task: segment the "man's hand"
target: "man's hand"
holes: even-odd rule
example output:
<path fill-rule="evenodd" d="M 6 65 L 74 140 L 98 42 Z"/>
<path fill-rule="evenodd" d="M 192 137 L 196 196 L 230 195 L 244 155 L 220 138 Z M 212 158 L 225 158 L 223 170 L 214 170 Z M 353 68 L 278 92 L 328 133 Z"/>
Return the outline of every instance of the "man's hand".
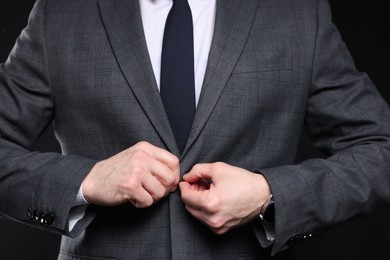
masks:
<path fill-rule="evenodd" d="M 185 204 L 186 209 L 195 217 L 208 226 L 211 230 L 217 234 L 223 234 L 233 228 L 250 221 L 259 215 L 261 207 L 267 200 L 271 193 L 270 188 L 265 178 L 260 174 L 253 173 L 241 168 L 231 166 L 224 163 L 213 163 L 209 164 L 198 164 L 194 166 L 190 172 L 183 176 L 184 181 L 179 183 L 182 199 Z"/>
<path fill-rule="evenodd" d="M 82 185 L 84 196 L 88 202 L 95 204 L 108 206 L 117 205 L 130 201 L 135 206 L 139 208 L 149 207 L 176 189 L 180 178 L 180 172 L 179 161 L 177 157 L 165 150 L 154 146 L 146 142 L 141 142 L 119 153 L 108 159 L 101 161 L 96 164 L 85 178 Z"/>

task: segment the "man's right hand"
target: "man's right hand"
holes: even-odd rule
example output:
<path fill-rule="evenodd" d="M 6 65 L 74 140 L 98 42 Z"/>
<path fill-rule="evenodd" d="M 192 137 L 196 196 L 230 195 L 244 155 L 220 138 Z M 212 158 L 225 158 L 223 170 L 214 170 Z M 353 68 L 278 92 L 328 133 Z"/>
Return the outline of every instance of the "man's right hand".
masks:
<path fill-rule="evenodd" d="M 177 157 L 165 150 L 152 145 L 146 142 L 140 142 L 135 145 L 105 160 L 101 161 L 96 164 L 85 178 L 82 184 L 84 197 L 90 203 L 99 205 L 112 206 L 122 204 L 129 201 L 135 206 L 139 208 L 143 208 L 148 207 L 165 197 L 171 192 L 175 191 L 178 185 L 180 177 L 180 170 L 179 161 Z"/>

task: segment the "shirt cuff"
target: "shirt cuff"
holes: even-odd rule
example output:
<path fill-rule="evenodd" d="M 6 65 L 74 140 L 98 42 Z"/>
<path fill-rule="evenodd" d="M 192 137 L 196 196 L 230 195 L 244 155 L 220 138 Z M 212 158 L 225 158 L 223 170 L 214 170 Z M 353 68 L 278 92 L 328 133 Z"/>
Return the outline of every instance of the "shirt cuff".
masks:
<path fill-rule="evenodd" d="M 82 206 L 77 206 L 72 208 L 69 214 L 69 232 L 71 232 L 79 220 L 80 221 L 84 216 L 88 205 L 80 205 Z"/>
<path fill-rule="evenodd" d="M 77 195 L 73 204 L 73 207 L 85 205 L 88 205 L 89 203 L 85 198 L 83 194 L 83 190 L 82 187 L 83 189 L 82 183 L 78 191 Z"/>
<path fill-rule="evenodd" d="M 79 220 L 81 220 L 84 216 L 89 203 L 88 203 L 83 194 L 82 185 L 83 184 L 81 184 L 73 204 L 69 214 L 69 232 L 72 231 L 72 230 Z"/>

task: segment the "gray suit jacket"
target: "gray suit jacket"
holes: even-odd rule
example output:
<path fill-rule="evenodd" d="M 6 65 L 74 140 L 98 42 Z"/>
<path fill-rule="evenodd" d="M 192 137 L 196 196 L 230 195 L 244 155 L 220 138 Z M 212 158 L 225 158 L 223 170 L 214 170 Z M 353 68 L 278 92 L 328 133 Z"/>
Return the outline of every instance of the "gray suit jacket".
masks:
<path fill-rule="evenodd" d="M 73 201 L 84 177 L 97 161 L 108 157 L 144 140 L 178 154 L 177 148 L 157 88 L 146 46 L 138 2 L 133 0 L 38 0 L 31 14 L 28 27 L 23 31 L 8 59 L 0 68 L 0 214 L 38 227 L 64 234 L 59 259 L 138 259 L 142 258 L 209 259 L 265 258 L 270 252 L 261 248 L 266 243 L 261 225 L 255 221 L 221 236 L 216 235 L 187 213 L 177 191 L 149 209 L 137 209 L 129 204 L 116 207 L 89 207 L 85 216 L 70 233 L 67 222 Z M 268 180 L 275 198 L 275 239 L 271 252 L 276 253 L 307 237 L 315 235 L 319 230 L 371 211 L 378 202 L 389 201 L 390 185 L 390 117 L 389 108 L 365 74 L 359 73 L 330 18 L 330 10 L 325 0 L 218 0 L 215 30 L 202 92 L 187 145 L 181 157 L 181 171 L 185 174 L 195 163 L 221 161 L 256 172 L 262 172 Z M 301 130 L 304 124 L 314 145 L 330 156 L 326 159 L 314 159 L 298 164 L 294 163 Z M 62 154 L 30 152 L 31 146 L 47 126 L 54 121 L 56 136 L 61 144 Z"/>

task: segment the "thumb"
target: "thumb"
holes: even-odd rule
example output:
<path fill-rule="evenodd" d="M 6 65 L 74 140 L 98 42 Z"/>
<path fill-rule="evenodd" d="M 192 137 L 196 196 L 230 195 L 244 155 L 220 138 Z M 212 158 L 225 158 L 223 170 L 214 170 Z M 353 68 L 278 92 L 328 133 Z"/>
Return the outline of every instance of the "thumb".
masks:
<path fill-rule="evenodd" d="M 196 164 L 187 174 L 183 175 L 183 180 L 189 183 L 193 183 L 198 182 L 202 180 L 207 180 L 210 184 L 213 180 L 214 175 L 212 169 L 212 164 Z"/>
<path fill-rule="evenodd" d="M 181 197 L 184 203 L 187 205 L 194 207 L 198 207 L 204 203 L 206 195 L 207 195 L 204 190 L 200 190 L 194 189 L 191 188 L 191 184 L 187 182 L 181 182 L 180 181 L 179 186 L 181 193 Z"/>

